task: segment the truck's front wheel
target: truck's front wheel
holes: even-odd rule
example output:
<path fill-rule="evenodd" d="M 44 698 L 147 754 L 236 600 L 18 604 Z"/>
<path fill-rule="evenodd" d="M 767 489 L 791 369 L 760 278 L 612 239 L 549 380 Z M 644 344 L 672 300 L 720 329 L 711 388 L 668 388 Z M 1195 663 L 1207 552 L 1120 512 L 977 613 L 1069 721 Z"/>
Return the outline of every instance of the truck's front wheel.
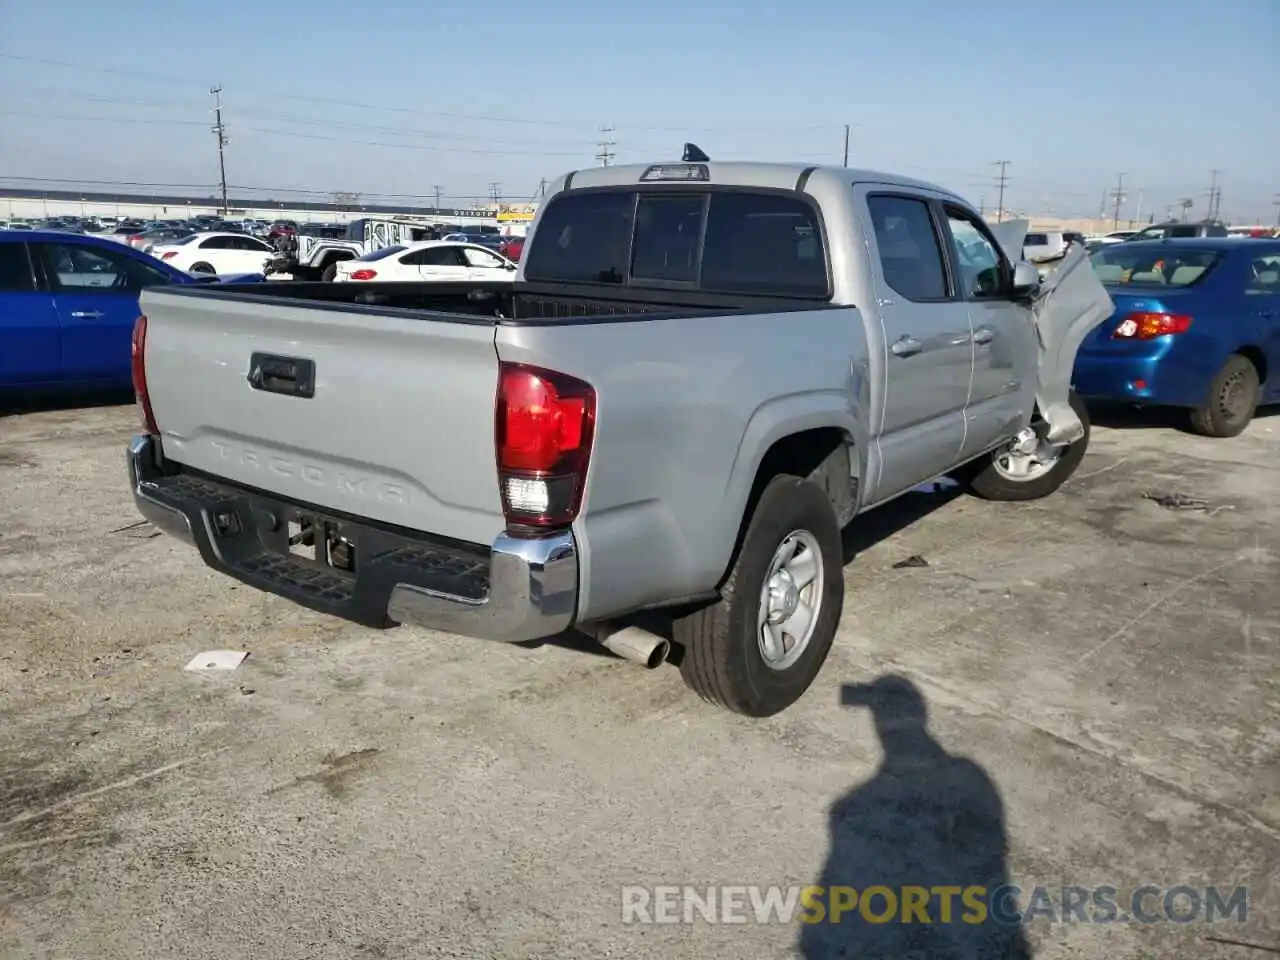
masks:
<path fill-rule="evenodd" d="M 1046 427 L 1042 422 L 1031 425 L 1035 436 L 1029 438 L 1024 448 L 1017 443 L 1005 446 L 958 471 L 957 479 L 967 481 L 970 492 L 981 498 L 996 501 L 1025 501 L 1043 498 L 1053 493 L 1075 473 L 1087 450 L 1091 430 L 1088 409 L 1073 389 L 1069 395 L 1069 403 L 1084 427 L 1084 435 L 1068 446 L 1052 446 L 1040 438 Z"/>
<path fill-rule="evenodd" d="M 685 647 L 680 673 L 687 684 L 706 700 L 741 714 L 758 717 L 774 715 L 794 703 L 808 689 L 828 655 L 840 618 L 843 599 L 842 548 L 837 518 L 825 493 L 813 483 L 790 475 L 774 477 L 765 488 L 748 523 L 746 534 L 717 603 L 675 620 L 674 639 Z"/>

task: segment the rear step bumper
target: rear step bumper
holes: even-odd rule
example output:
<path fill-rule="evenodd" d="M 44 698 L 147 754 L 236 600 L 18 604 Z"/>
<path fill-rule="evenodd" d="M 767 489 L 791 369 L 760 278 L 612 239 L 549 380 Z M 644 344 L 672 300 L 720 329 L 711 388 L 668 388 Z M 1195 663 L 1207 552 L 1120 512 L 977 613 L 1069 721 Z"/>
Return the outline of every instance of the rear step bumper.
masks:
<path fill-rule="evenodd" d="M 578 560 L 573 533 L 566 531 L 537 539 L 499 536 L 489 548 L 398 532 L 356 520 L 325 515 L 324 511 L 200 475 L 162 469 L 154 436 L 138 435 L 129 444 L 127 461 L 137 509 L 157 528 L 196 546 L 208 566 L 247 584 L 287 598 L 312 609 L 378 628 L 407 623 L 478 638 L 510 642 L 538 639 L 560 633 L 572 625 L 577 602 Z M 354 556 L 354 573 L 288 552 L 290 524 L 305 518 L 316 521 L 347 543 L 346 552 Z M 314 551 L 323 558 L 328 552 L 323 544 Z"/>

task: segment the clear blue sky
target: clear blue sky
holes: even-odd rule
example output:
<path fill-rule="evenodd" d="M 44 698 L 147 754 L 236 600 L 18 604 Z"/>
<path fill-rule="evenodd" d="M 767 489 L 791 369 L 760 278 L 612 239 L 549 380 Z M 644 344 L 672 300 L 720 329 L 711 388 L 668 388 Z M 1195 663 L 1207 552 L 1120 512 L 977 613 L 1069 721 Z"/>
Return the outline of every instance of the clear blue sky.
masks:
<path fill-rule="evenodd" d="M 1142 195 L 1142 218 L 1188 196 L 1204 214 L 1213 168 L 1221 169 L 1222 214 L 1234 220 L 1275 217 L 1280 180 L 1280 0 L 1025 3 L 825 0 L 785 4 L 659 0 L 618 4 L 571 1 L 445 4 L 424 0 L 249 2 L 130 0 L 39 4 L 0 0 L 0 176 L 214 185 L 218 176 L 208 87 L 221 83 L 229 135 L 228 182 L 251 187 L 431 196 L 437 184 L 451 201 L 486 194 L 495 181 L 506 199 L 530 198 L 541 178 L 595 163 L 599 126 L 610 123 L 618 162 L 670 158 L 691 138 L 715 158 L 841 162 L 844 123 L 851 126 L 850 165 L 912 173 L 948 185 L 992 210 L 996 201 L 994 160 L 1009 159 L 1006 206 L 1025 212 L 1094 216 L 1123 171 L 1128 218 Z"/>

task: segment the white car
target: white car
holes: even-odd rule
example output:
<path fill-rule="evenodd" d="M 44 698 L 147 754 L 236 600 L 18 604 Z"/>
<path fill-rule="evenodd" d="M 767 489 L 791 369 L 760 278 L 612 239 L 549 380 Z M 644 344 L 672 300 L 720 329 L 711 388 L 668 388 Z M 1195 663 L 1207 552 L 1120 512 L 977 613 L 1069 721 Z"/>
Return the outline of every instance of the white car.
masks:
<path fill-rule="evenodd" d="M 517 267 L 515 263 L 480 245 L 442 240 L 421 242 L 410 246 L 391 246 L 370 253 L 356 259 L 338 263 L 334 282 L 365 281 L 513 281 Z"/>
<path fill-rule="evenodd" d="M 276 255 L 275 249 L 265 242 L 243 234 L 214 232 L 202 232 L 151 247 L 147 252 L 176 268 L 192 274 L 213 274 L 217 275 L 259 273 L 264 271 L 266 263 Z"/>

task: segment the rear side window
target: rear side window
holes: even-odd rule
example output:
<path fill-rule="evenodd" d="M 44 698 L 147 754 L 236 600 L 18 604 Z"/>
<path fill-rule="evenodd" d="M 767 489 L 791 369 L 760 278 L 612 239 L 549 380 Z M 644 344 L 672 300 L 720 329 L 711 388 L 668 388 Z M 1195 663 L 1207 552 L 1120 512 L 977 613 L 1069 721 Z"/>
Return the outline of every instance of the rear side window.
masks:
<path fill-rule="evenodd" d="M 704 290 L 822 299 L 829 295 L 827 268 L 817 216 L 809 205 L 796 197 L 776 194 L 716 193 L 711 195 L 703 254 L 701 285 Z"/>
<path fill-rule="evenodd" d="M 868 200 L 884 280 L 890 288 L 911 301 L 945 300 L 948 295 L 940 242 L 927 204 L 924 200 L 898 196 L 872 195 Z"/>
<path fill-rule="evenodd" d="M 0 243 L 0 292 L 31 292 L 35 289 L 26 247 L 24 243 Z"/>
<path fill-rule="evenodd" d="M 827 267 L 816 212 L 796 196 L 748 191 L 703 192 L 683 190 L 679 192 L 595 191 L 559 197 L 548 206 L 526 257 L 526 279 L 623 284 L 630 281 L 679 283 L 710 292 L 825 299 L 829 296 Z"/>
<path fill-rule="evenodd" d="M 1024 242 L 1024 246 L 1044 246 L 1048 245 L 1048 236 L 1043 233 L 1028 233 L 1025 238 Z"/>

